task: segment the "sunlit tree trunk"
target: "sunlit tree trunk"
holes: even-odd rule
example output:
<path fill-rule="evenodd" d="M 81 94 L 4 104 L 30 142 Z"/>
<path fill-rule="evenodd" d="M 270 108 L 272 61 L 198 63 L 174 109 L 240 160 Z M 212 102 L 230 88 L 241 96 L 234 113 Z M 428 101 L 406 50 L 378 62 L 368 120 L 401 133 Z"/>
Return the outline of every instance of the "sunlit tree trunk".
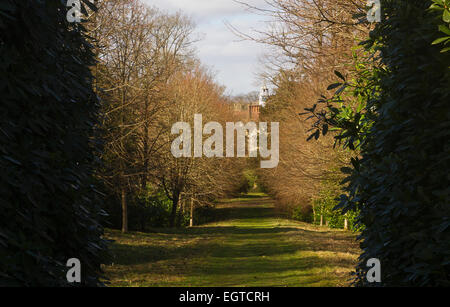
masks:
<path fill-rule="evenodd" d="M 190 209 L 190 227 L 193 227 L 194 225 L 194 200 L 195 199 L 191 198 Z"/>
<path fill-rule="evenodd" d="M 174 195 L 172 203 L 172 209 L 170 219 L 170 227 L 175 227 L 177 214 L 178 205 L 180 200 L 180 194 L 178 193 Z"/>
<path fill-rule="evenodd" d="M 124 187 L 122 187 L 121 191 L 121 195 L 122 213 L 122 231 L 123 233 L 127 233 L 128 231 L 128 211 L 126 199 L 126 192 Z"/>
<path fill-rule="evenodd" d="M 315 206 L 313 202 L 312 206 L 313 212 L 313 222 L 315 225 L 317 220 Z"/>
<path fill-rule="evenodd" d="M 144 191 L 147 187 L 148 176 L 149 164 L 149 158 L 148 154 L 149 150 L 149 142 L 148 144 L 149 136 L 149 126 L 148 119 L 149 121 L 148 111 L 149 107 L 148 96 L 145 98 L 144 115 L 144 126 L 143 147 L 143 155 L 144 163 L 143 167 L 142 184 L 142 188 Z"/>

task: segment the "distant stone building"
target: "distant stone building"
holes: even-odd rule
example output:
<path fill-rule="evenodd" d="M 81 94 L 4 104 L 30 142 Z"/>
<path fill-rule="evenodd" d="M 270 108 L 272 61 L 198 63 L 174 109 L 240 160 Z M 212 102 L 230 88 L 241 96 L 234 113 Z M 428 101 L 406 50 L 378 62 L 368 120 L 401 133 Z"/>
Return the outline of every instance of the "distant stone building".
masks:
<path fill-rule="evenodd" d="M 269 97 L 269 89 L 265 86 L 264 85 L 261 89 L 259 99 L 259 104 L 261 107 L 265 107 Z"/>
<path fill-rule="evenodd" d="M 249 120 L 258 121 L 261 109 L 261 108 L 265 107 L 269 97 L 269 89 L 265 86 L 263 86 L 260 91 L 259 97 L 259 101 L 252 102 L 244 101 L 234 103 L 233 106 L 234 112 L 240 116 L 244 120 Z"/>

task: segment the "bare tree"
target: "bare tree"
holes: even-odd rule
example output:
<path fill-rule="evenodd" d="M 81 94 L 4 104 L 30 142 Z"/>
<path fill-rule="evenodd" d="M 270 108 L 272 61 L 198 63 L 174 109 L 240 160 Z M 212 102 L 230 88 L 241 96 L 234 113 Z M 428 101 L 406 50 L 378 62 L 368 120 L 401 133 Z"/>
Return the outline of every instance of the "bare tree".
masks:
<path fill-rule="evenodd" d="M 260 73 L 263 79 L 274 87 L 274 94 L 269 100 L 261 119 L 267 121 L 280 121 L 280 165 L 275 171 L 260 171 L 259 174 L 272 194 L 279 200 L 279 204 L 289 210 L 294 206 L 311 204 L 323 181 L 328 179 L 340 167 L 349 162 L 347 153 L 333 149 L 332 133 L 316 142 L 307 142 L 312 122 L 298 114 L 304 112 L 304 108 L 312 108 L 328 86 L 336 77 L 333 71 L 338 70 L 344 74 L 350 73 L 352 69 L 352 46 L 356 45 L 359 39 L 366 36 L 370 26 L 357 17 L 358 13 L 365 16 L 364 2 L 349 0 L 267 0 L 265 8 L 252 7 L 244 2 L 237 1 L 251 10 L 268 18 L 267 29 L 250 33 L 244 33 L 229 24 L 229 28 L 242 38 L 255 41 L 270 46 L 272 52 L 263 58 L 266 70 Z"/>
<path fill-rule="evenodd" d="M 236 178 L 242 170 L 234 161 L 226 160 L 219 158 L 211 158 L 203 157 L 203 151 L 201 157 L 192 157 L 174 158 L 171 152 L 171 144 L 176 136 L 170 134 L 172 125 L 178 122 L 188 122 L 194 127 L 193 121 L 196 114 L 201 114 L 204 122 L 216 121 L 214 122 L 224 123 L 232 117 L 231 109 L 225 103 L 222 97 L 223 89 L 214 83 L 211 76 L 198 66 L 195 70 L 189 70 L 179 73 L 170 80 L 168 88 L 168 94 L 172 103 L 170 108 L 159 114 L 159 121 L 165 132 L 163 136 L 159 141 L 164 149 L 154 155 L 154 162 L 155 168 L 152 176 L 158 185 L 163 188 L 167 196 L 172 202 L 172 208 L 170 221 L 172 227 L 175 226 L 177 214 L 183 210 L 182 205 L 187 201 L 191 201 L 198 206 L 208 203 L 232 190 L 236 189 L 235 182 L 232 178 Z"/>
<path fill-rule="evenodd" d="M 92 32 L 97 39 L 93 42 L 97 45 L 98 64 L 95 70 L 99 92 L 102 97 L 104 118 L 102 125 L 105 131 L 105 153 L 102 158 L 108 163 L 101 176 L 106 185 L 120 197 L 122 206 L 122 231 L 128 232 L 127 203 L 127 192 L 146 188 L 150 169 L 150 156 L 159 149 L 155 140 L 161 135 L 161 131 L 151 132 L 153 121 L 157 113 L 166 108 L 169 102 L 164 96 L 164 88 L 172 75 L 177 71 L 195 61 L 192 57 L 192 39 L 193 23 L 186 17 L 179 14 L 171 15 L 164 14 L 137 1 L 123 0 L 104 0 L 99 2 L 99 10 L 93 21 Z"/>

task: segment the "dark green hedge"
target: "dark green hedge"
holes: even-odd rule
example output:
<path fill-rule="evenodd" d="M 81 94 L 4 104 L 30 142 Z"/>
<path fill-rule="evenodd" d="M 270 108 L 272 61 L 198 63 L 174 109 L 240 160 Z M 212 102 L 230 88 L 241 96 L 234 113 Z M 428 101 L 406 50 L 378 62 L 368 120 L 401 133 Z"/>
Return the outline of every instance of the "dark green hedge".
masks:
<path fill-rule="evenodd" d="M 450 0 L 381 0 L 382 21 L 377 23 L 368 40 L 361 43 L 370 57 L 364 56 L 354 79 L 349 81 L 339 72 L 335 72 L 340 82 L 329 86 L 329 91 L 340 87 L 331 99 L 325 98 L 318 101 L 325 106 L 324 110 L 316 111 L 317 105 L 306 111 L 317 119 L 311 138 L 326 134 L 330 127 L 340 131 L 336 137 L 337 144 L 356 152 L 349 166 L 341 169 L 345 176 L 345 193 L 335 210 L 360 212 L 357 221 L 364 230 L 359 238 L 363 252 L 356 271 L 355 285 L 363 286 L 450 286 L 450 93 L 450 51 L 443 39 L 444 34 L 450 34 Z M 368 262 L 372 257 L 381 261 L 382 283 L 369 283 L 367 279 Z"/>
<path fill-rule="evenodd" d="M 101 202 L 93 184 L 92 175 L 96 162 L 94 137 L 97 114 L 98 102 L 92 88 L 92 77 L 89 68 L 94 58 L 81 26 L 67 24 L 65 1 L 55 0 L 1 0 L 0 5 L 0 90 L 1 98 L 0 117 L 0 285 L 19 286 L 67 286 L 65 265 L 69 258 L 80 258 L 82 266 L 82 286 L 99 286 L 100 266 L 106 244 L 101 238 L 103 231 L 98 221 L 103 212 L 100 207 Z"/>
<path fill-rule="evenodd" d="M 442 46 L 435 46 L 431 43 L 442 36 L 437 27 L 443 23 L 442 15 L 428 9 L 433 2 L 421 0 L 381 0 L 384 20 L 376 26 L 367 45 L 378 46 L 381 61 L 387 67 L 387 73 L 381 75 L 379 81 L 380 97 L 368 103 L 367 109 L 376 110 L 377 117 L 362 149 L 362 159 L 354 162 L 351 184 L 349 189 L 351 197 L 343 202 L 349 208 L 358 207 L 361 211 L 360 219 L 366 227 L 361 236 L 363 252 L 357 272 L 357 284 L 368 285 L 366 278 L 368 258 L 379 258 L 382 266 L 382 286 L 450 286 L 450 198 L 449 194 L 450 168 L 450 53 L 441 53 Z"/>

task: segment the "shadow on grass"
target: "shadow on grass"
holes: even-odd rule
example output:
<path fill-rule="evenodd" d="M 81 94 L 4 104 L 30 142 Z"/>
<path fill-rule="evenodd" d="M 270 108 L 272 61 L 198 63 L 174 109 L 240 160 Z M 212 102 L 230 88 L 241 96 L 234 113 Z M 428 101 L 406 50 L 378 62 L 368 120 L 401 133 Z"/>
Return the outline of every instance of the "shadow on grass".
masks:
<path fill-rule="evenodd" d="M 256 286 L 306 285 L 331 285 L 342 284 L 338 279 L 346 277 L 344 268 L 354 267 L 354 247 L 349 234 L 330 231 L 321 231 L 290 227 L 265 227 L 265 225 L 277 225 L 275 212 L 270 200 L 262 202 L 229 203 L 220 205 L 214 210 L 216 222 L 232 220 L 232 225 L 242 225 L 241 227 L 225 226 L 221 227 L 213 225 L 186 229 L 155 229 L 149 233 L 139 233 L 123 234 L 116 232 L 110 235 L 117 240 L 112 246 L 114 266 L 110 270 L 110 276 L 120 282 L 124 280 L 135 280 L 139 285 L 192 286 L 234 286 L 239 285 Z M 333 272 L 330 277 L 327 272 Z M 272 218 L 272 222 L 265 223 Z"/>
<path fill-rule="evenodd" d="M 261 218 L 266 218 L 275 217 L 275 213 L 273 207 L 262 207 L 260 203 L 259 206 L 255 204 L 240 204 L 239 206 L 223 207 L 218 207 L 210 212 L 211 215 L 208 222 L 213 223 L 221 222 L 229 220 L 238 219 Z"/>
<path fill-rule="evenodd" d="M 332 271 L 338 268 L 350 268 L 354 266 L 354 259 L 333 256 L 334 250 L 321 250 L 330 254 L 318 256 L 306 246 L 297 242 L 293 243 L 281 242 L 276 243 L 276 239 L 268 240 L 264 236 L 259 243 L 257 238 L 253 243 L 233 242 L 227 244 L 211 243 L 192 246 L 175 247 L 165 246 L 133 246 L 117 244 L 114 248 L 118 257 L 114 264 L 119 265 L 114 274 L 121 276 L 128 273 L 131 267 L 140 268 L 133 274 L 136 279 L 151 283 L 150 276 L 163 276 L 167 277 L 185 275 L 189 276 L 189 281 L 186 285 L 183 281 L 168 282 L 167 286 L 232 286 L 241 285 L 250 286 L 263 284 L 267 286 L 282 286 L 287 283 L 292 286 L 320 284 L 323 280 L 332 279 L 335 285 L 337 281 L 344 280 L 346 275 L 339 276 L 339 271 Z M 327 271 L 333 273 L 327 277 Z"/>
<path fill-rule="evenodd" d="M 273 259 L 257 258 L 248 260 L 240 258 L 229 259 L 229 261 L 225 262 L 219 258 L 210 259 L 204 266 L 197 268 L 198 273 L 204 276 L 204 272 L 213 275 L 250 275 L 261 276 L 265 274 L 283 274 L 283 272 L 302 271 L 314 271 L 321 268 L 337 266 L 353 266 L 354 262 L 349 259 L 338 259 L 331 257 L 308 256 L 308 257 L 297 258 Z"/>
<path fill-rule="evenodd" d="M 341 238 L 327 232 L 319 233 L 312 231 L 293 228 L 249 228 L 227 227 L 206 227 L 192 229 L 185 232 L 181 232 L 177 234 L 181 237 L 181 241 L 171 241 L 170 238 L 173 233 L 160 233 L 154 239 L 137 241 L 132 245 L 126 242 L 115 242 L 112 247 L 115 256 L 114 263 L 121 265 L 134 265 L 174 259 L 186 259 L 211 257 L 226 262 L 236 257 L 244 261 L 246 257 L 252 261 L 259 257 L 279 257 L 293 255 L 302 251 L 344 253 L 351 252 L 351 248 L 343 241 L 350 242 L 348 238 Z M 198 240 L 190 242 L 194 238 Z"/>
<path fill-rule="evenodd" d="M 275 228 L 270 228 L 238 227 L 197 227 L 199 228 L 194 228 L 186 230 L 183 234 L 190 235 L 227 235 L 231 234 L 240 235 L 255 235 L 266 234 L 273 235 L 295 231 L 299 230 L 295 228 L 281 228 L 283 227 Z"/>
<path fill-rule="evenodd" d="M 294 228 L 249 228 L 227 227 L 200 227 L 177 232 L 174 230 L 159 233 L 152 239 L 150 234 L 142 234 L 141 240 L 136 242 L 132 245 L 127 242 L 121 242 L 117 241 L 112 244 L 115 264 L 128 265 L 180 258 L 189 258 L 199 256 L 205 257 L 210 256 L 223 258 L 232 257 L 243 257 L 264 256 L 288 253 L 294 252 L 301 247 L 299 244 L 280 244 L 277 238 L 282 234 L 299 230 Z M 181 243 L 177 241 L 170 241 L 171 235 L 179 235 L 185 240 Z M 199 242 L 188 244 L 189 238 L 200 238 Z M 230 242 L 220 243 L 216 241 L 228 240 L 229 238 Z M 122 237 L 128 241 L 133 239 L 129 237 Z"/>

